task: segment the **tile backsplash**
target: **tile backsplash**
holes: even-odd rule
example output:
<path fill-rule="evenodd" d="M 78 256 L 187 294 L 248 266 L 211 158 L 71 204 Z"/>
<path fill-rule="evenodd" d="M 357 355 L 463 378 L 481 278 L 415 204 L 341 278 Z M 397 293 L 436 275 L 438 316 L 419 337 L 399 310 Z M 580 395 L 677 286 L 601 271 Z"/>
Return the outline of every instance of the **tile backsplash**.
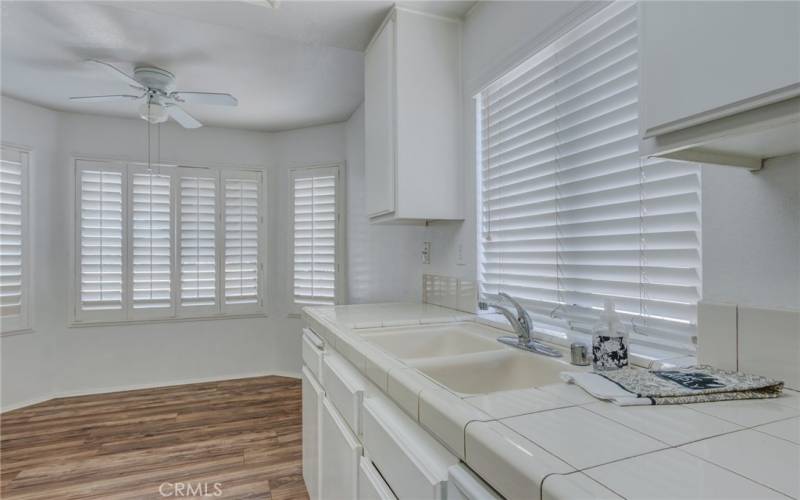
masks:
<path fill-rule="evenodd" d="M 731 369 L 766 376 L 784 381 L 787 388 L 800 390 L 800 311 L 794 310 L 761 308 L 732 304 L 713 304 L 702 301 L 698 306 L 698 362 L 710 364 L 725 369 Z"/>
<path fill-rule="evenodd" d="M 473 281 L 463 280 L 451 277 L 429 274 L 423 274 L 423 302 L 470 313 L 477 313 L 478 291 L 477 283 Z"/>

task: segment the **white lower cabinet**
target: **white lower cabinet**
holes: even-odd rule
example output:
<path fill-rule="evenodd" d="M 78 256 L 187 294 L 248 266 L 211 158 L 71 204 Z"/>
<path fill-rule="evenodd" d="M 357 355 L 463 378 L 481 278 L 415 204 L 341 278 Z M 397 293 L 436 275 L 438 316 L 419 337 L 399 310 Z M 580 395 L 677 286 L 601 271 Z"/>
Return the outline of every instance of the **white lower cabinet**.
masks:
<path fill-rule="evenodd" d="M 374 385 L 353 365 L 337 352 L 327 348 L 323 350 L 310 341 L 306 347 L 302 374 L 303 428 L 303 475 L 311 500 L 395 500 L 446 500 L 448 493 L 448 468 L 459 463 L 458 459 Z M 314 364 L 320 377 L 316 377 L 308 362 Z"/>
<path fill-rule="evenodd" d="M 346 500 L 358 498 L 358 476 L 359 464 L 362 453 L 362 446 L 328 399 L 323 397 L 321 423 L 321 481 L 319 486 L 320 496 L 323 500 Z"/>
<path fill-rule="evenodd" d="M 379 472 L 374 466 L 371 460 L 366 456 L 361 458 L 359 467 L 358 484 L 358 500 L 396 500 L 395 496 Z"/>
<path fill-rule="evenodd" d="M 364 447 L 390 488 L 399 499 L 428 500 L 442 500 L 446 498 L 447 472 L 449 466 L 459 463 L 459 459 L 450 453 L 398 407 L 383 397 L 371 397 L 364 401 L 363 438 Z"/>
<path fill-rule="evenodd" d="M 317 500 L 319 496 L 319 489 L 321 469 L 320 464 L 320 441 L 321 407 L 324 396 L 323 390 L 306 365 L 302 370 L 302 445 L 303 477 L 311 500 Z"/>
<path fill-rule="evenodd" d="M 458 464 L 449 468 L 448 473 L 447 500 L 500 500 L 503 498 L 499 494 L 463 464 Z"/>

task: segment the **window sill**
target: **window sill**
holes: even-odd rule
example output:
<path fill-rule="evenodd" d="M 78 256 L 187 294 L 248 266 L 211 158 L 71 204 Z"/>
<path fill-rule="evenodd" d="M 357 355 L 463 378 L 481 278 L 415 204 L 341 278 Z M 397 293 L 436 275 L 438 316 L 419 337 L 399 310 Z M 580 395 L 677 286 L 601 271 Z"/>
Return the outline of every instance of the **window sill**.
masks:
<path fill-rule="evenodd" d="M 268 314 L 264 312 L 259 313 L 235 314 L 196 317 L 178 318 L 167 318 L 111 321 L 78 321 L 72 320 L 67 327 L 71 328 L 99 327 L 108 326 L 123 326 L 132 325 L 161 324 L 214 321 L 244 319 L 267 318 Z"/>
<path fill-rule="evenodd" d="M 638 367 L 648 369 L 658 369 L 664 367 L 686 366 L 696 364 L 696 357 L 664 350 L 658 350 L 650 347 L 641 348 L 635 344 L 631 346 L 630 355 L 631 363 Z M 558 346 L 568 348 L 572 342 L 579 342 L 591 344 L 591 340 L 584 334 L 572 332 L 562 331 L 563 337 L 557 337 L 553 335 L 539 333 L 537 339 Z M 506 319 L 500 314 L 480 314 L 478 321 L 492 327 L 512 332 L 513 331 Z"/>

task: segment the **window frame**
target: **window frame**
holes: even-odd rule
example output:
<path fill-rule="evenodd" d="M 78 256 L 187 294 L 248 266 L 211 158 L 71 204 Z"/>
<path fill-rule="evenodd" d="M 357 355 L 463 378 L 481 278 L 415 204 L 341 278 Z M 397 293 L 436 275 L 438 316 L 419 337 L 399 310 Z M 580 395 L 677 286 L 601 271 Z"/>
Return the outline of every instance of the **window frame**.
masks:
<path fill-rule="evenodd" d="M 482 100 L 485 92 L 507 80 L 514 80 L 519 72 L 529 71 L 523 68 L 536 66 L 551 56 L 558 57 L 563 46 L 568 46 L 572 37 L 579 36 L 582 25 L 595 23 L 601 17 L 626 9 L 623 3 L 615 7 L 610 5 L 596 6 L 581 10 L 580 15 L 566 21 L 564 25 L 545 40 L 538 40 L 517 52 L 513 64 L 499 65 L 492 78 L 484 78 L 480 84 L 472 87 L 474 122 L 471 136 L 474 165 L 472 171 L 475 181 L 476 204 L 474 208 L 475 220 L 475 243 L 476 247 L 474 276 L 481 289 L 480 294 L 484 295 L 483 264 L 484 240 L 483 187 L 484 165 L 482 157 L 483 129 L 483 118 Z M 585 340 L 586 334 L 582 329 L 575 329 L 571 323 L 585 322 L 587 317 L 597 314 L 599 308 L 564 303 L 544 310 L 537 310 L 538 304 L 530 304 L 531 314 L 544 314 L 536 319 L 543 320 L 544 330 L 537 330 L 539 334 L 547 336 L 548 340 L 558 344 L 567 345 L 572 340 L 580 338 Z M 673 347 L 641 345 L 638 339 L 633 341 L 634 354 L 661 355 L 666 354 L 670 356 L 694 355 L 681 347 Z M 698 276 L 698 299 L 695 306 L 702 300 L 702 225 L 700 221 L 696 231 L 698 260 L 696 269 Z M 696 213 L 699 222 L 702 217 L 702 174 L 698 169 L 698 205 Z M 696 315 L 694 322 L 689 324 L 695 331 L 690 338 L 696 349 L 697 339 Z M 640 326 L 630 319 L 632 333 L 641 336 Z M 640 6 L 633 6 L 636 17 L 640 18 Z M 640 69 L 641 51 L 639 45 L 639 40 L 637 64 Z M 647 161 L 641 159 L 640 170 L 646 168 Z M 670 317 L 678 323 L 682 318 Z M 640 284 L 640 288 L 648 286 L 647 282 Z M 641 75 L 637 82 L 641 88 Z M 659 342 L 667 337 L 657 337 Z M 655 315 L 649 315 L 654 318 L 663 319 Z"/>
<path fill-rule="evenodd" d="M 0 144 L 0 148 L 16 153 L 20 156 L 21 170 L 20 178 L 21 186 L 21 201 L 20 205 L 21 217 L 21 287 L 21 295 L 20 314 L 6 318 L 0 318 L 0 335 L 5 336 L 32 332 L 31 311 L 33 274 L 31 253 L 32 254 L 30 219 L 29 212 L 30 208 L 29 195 L 30 170 L 33 163 L 33 149 L 4 142 Z"/>
<path fill-rule="evenodd" d="M 267 317 L 267 272 L 265 264 L 269 255 L 267 245 L 268 195 L 268 170 L 265 166 L 221 163 L 196 164 L 171 161 L 151 165 L 155 173 L 170 176 L 171 258 L 171 307 L 162 309 L 170 314 L 134 313 L 132 306 L 132 261 L 129 249 L 132 244 L 132 210 L 130 199 L 132 186 L 128 186 L 131 175 L 130 167 L 137 171 L 146 167 L 146 163 L 118 157 L 72 156 L 72 193 L 70 208 L 72 215 L 70 222 L 70 291 L 68 327 L 82 327 L 212 320 Z M 80 296 L 80 261 L 81 257 L 80 240 L 80 162 L 95 162 L 116 167 L 123 173 L 123 239 L 123 302 L 121 310 L 103 311 L 110 314 L 98 314 L 94 311 L 82 311 Z M 224 239 L 223 212 L 220 205 L 224 200 L 221 190 L 223 175 L 234 175 L 239 174 L 259 176 L 259 283 L 259 303 L 233 308 L 223 307 L 224 295 L 223 272 L 220 266 L 224 266 Z M 215 262 L 216 302 L 214 306 L 193 308 L 180 305 L 180 189 L 179 182 L 181 177 L 214 177 L 216 182 L 215 203 Z"/>
<path fill-rule="evenodd" d="M 290 306 L 290 316 L 297 316 L 302 308 L 313 305 L 295 302 L 294 287 L 294 233 L 295 229 L 294 218 L 294 182 L 296 178 L 313 177 L 315 173 L 321 173 L 325 171 L 336 172 L 335 202 L 336 210 L 335 247 L 337 265 L 335 273 L 334 300 L 334 305 L 345 303 L 347 298 L 346 269 L 346 244 L 344 235 L 346 234 L 346 219 L 343 215 L 346 207 L 346 166 L 344 162 L 309 165 L 290 168 L 288 174 L 289 193 L 288 202 L 288 248 L 287 252 L 289 268 L 286 279 L 286 289 L 288 294 Z"/>

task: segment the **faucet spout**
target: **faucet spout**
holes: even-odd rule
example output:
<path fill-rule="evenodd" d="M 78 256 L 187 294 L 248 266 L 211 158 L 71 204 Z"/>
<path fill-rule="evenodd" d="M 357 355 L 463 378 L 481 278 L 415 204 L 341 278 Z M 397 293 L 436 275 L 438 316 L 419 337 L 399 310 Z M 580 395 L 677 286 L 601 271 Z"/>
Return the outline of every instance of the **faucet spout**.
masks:
<path fill-rule="evenodd" d="M 497 303 L 480 303 L 481 308 L 491 307 L 503 315 L 511 325 L 516 336 L 505 336 L 498 338 L 498 341 L 504 344 L 524 350 L 552 357 L 562 357 L 561 352 L 538 341 L 534 337 L 534 332 L 532 319 L 526 310 L 520 303 L 505 292 L 500 292 L 498 295 L 512 304 L 514 309 L 505 306 Z"/>

